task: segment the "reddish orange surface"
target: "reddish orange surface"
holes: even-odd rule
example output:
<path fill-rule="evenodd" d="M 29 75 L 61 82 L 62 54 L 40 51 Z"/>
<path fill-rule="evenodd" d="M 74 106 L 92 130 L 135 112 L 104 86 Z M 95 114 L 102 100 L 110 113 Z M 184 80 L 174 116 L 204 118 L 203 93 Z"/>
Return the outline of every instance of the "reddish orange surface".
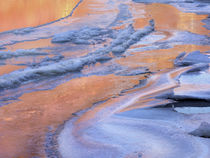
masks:
<path fill-rule="evenodd" d="M 51 22 L 52 21 L 65 17 L 70 14 L 70 13 L 79 1 L 80 0 L 26 0 L 1 0 L 0 3 L 0 21 L 1 23 L 0 28 L 0 32 L 6 31 L 19 28 L 27 27 L 31 27 Z"/>

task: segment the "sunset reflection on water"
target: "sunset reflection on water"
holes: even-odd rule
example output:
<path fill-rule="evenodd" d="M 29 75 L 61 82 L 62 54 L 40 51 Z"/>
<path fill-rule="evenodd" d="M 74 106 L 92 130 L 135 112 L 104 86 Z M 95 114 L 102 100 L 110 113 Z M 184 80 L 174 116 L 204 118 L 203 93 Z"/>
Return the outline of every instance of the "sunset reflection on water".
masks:
<path fill-rule="evenodd" d="M 0 1 L 0 19 L 1 23 L 0 28 L 0 32 L 16 29 L 27 27 L 32 27 L 40 25 L 51 22 L 58 19 L 68 16 L 72 10 L 76 5 L 79 1 L 79 0 L 48 0 L 8 0 L 4 1 Z"/>
<path fill-rule="evenodd" d="M 123 90 L 130 89 L 139 84 L 139 80 L 144 80 L 147 76 L 143 75 L 131 76 L 119 76 L 112 74 L 107 75 L 95 76 L 95 75 L 73 79 L 56 87 L 54 89 L 23 94 L 17 101 L 0 108 L 0 158 L 2 155 L 6 158 L 17 156 L 19 158 L 37 156 L 44 157 L 45 154 L 44 147 L 46 133 L 49 132 L 48 127 L 50 127 L 54 130 L 65 121 L 73 117 L 76 112 L 89 108 L 95 103 L 119 96 Z M 0 28 L 0 32 L 6 31 L 19 28 L 32 27 L 48 23 L 69 15 L 69 14 L 79 1 L 79 0 L 43 0 L 11 0 L 3 1 L 0 1 L 0 19 L 1 23 Z M 162 4 L 137 4 L 131 1 L 129 5 L 133 18 L 133 25 L 136 30 L 147 25 L 150 19 L 154 19 L 156 28 L 156 33 L 152 35 L 160 35 L 164 37 L 159 40 L 163 41 L 174 35 L 172 31 L 187 31 L 200 34 L 207 34 L 209 31 L 204 28 L 201 21 L 207 17 L 206 15 L 199 15 L 192 13 L 184 13 L 170 5 Z M 117 58 L 114 62 L 118 65 L 132 69 L 140 67 L 148 67 L 150 71 L 155 72 L 166 69 L 173 69 L 174 65 L 173 61 L 177 55 L 184 51 L 188 53 L 197 50 L 204 52 L 208 51 L 210 47 L 206 46 L 189 44 L 187 45 L 183 43 L 183 45 L 179 45 L 169 48 L 133 52 L 131 49 L 143 47 L 137 44 L 130 48 L 130 55 L 122 58 Z M 86 22 L 98 17 L 106 15 L 114 15 L 118 12 L 118 8 L 103 10 L 106 0 L 86 0 L 81 3 L 72 16 L 61 21 L 58 25 L 65 25 L 69 19 L 74 18 L 76 22 Z M 41 39 L 34 41 L 25 41 L 11 45 L 6 46 L 6 49 L 13 51 L 17 49 L 26 49 L 50 47 L 56 47 L 51 42 L 51 38 L 46 39 Z M 0 67 L 0 75 L 12 72 L 16 70 L 25 68 L 25 66 L 8 64 Z M 101 65 L 99 62 L 94 65 L 85 67 L 82 72 L 88 74 L 89 70 L 95 69 Z M 78 50 L 74 51 L 75 55 L 86 54 L 93 51 L 91 47 L 79 52 Z M 112 28 L 119 29 L 126 27 L 123 24 Z M 136 106 L 143 105 L 141 100 L 133 104 Z M 89 119 L 96 114 L 91 113 L 84 120 Z M 73 55 L 68 52 L 63 56 L 69 56 Z M 105 22 L 109 20 L 101 18 Z M 23 58 L 28 61 L 30 58 Z M 65 47 L 65 43 L 61 46 Z M 153 100 L 145 100 L 148 102 Z M 118 99 L 111 99 L 111 101 Z"/>
<path fill-rule="evenodd" d="M 141 28 L 147 25 L 148 23 L 148 19 L 154 19 L 155 23 L 155 28 L 157 31 L 164 30 L 177 30 L 188 31 L 194 33 L 202 34 L 206 34 L 210 33 L 210 31 L 203 27 L 204 23 L 201 21 L 208 17 L 208 15 L 198 15 L 194 13 L 185 13 L 176 8 L 176 7 L 166 4 L 155 3 L 151 4 L 138 4 L 138 5 L 131 3 L 131 5 L 130 3 L 132 15 L 134 16 L 134 27 L 137 28 Z"/>

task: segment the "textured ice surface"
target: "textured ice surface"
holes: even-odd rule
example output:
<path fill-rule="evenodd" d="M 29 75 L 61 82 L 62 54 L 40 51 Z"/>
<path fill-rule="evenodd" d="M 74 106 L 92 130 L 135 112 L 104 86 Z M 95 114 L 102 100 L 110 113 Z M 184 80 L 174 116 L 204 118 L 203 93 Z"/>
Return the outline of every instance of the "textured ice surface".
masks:
<path fill-rule="evenodd" d="M 129 20 L 132 16 L 129 10 L 129 7 L 128 6 L 124 4 L 120 4 L 118 8 L 119 8 L 119 12 L 117 16 L 114 21 L 109 25 L 111 26 L 115 26 L 122 23 L 122 21 L 124 21 Z"/>
<path fill-rule="evenodd" d="M 199 114 L 206 113 L 210 113 L 210 107 L 177 107 L 173 109 L 176 110 L 178 112 L 186 114 Z"/>
<path fill-rule="evenodd" d="M 210 12 L 209 0 L 133 0 L 134 2 L 141 3 L 162 3 L 169 4 L 173 5 L 182 10 L 186 12 L 203 13 L 203 14 L 208 13 Z"/>
<path fill-rule="evenodd" d="M 117 54 L 125 52 L 129 47 L 137 42 L 143 37 L 149 34 L 154 31 L 154 22 L 155 21 L 151 20 L 150 25 L 145 27 L 145 28 L 137 30 L 134 29 L 132 25 L 130 25 L 126 28 L 122 30 L 119 31 L 116 38 L 107 46 L 99 49 L 94 52 L 93 52 L 81 57 L 64 60 L 55 63 L 49 64 L 48 65 L 42 64 L 38 67 L 31 68 L 29 67 L 25 69 L 12 72 L 12 73 L 1 76 L 0 77 L 0 89 L 9 88 L 11 88 L 19 85 L 26 81 L 29 81 L 35 79 L 39 79 L 53 76 L 62 75 L 66 73 L 71 72 L 79 71 L 86 65 L 102 61 L 104 61 L 112 59 L 109 55 L 111 52 L 115 54 L 117 53 Z M 92 38 L 92 36 L 96 37 L 100 37 L 101 35 L 100 30 L 98 33 L 98 29 L 94 30 L 93 32 L 92 28 L 90 31 L 85 30 L 85 34 L 80 36 L 76 36 L 74 37 L 80 39 L 84 40 L 87 36 L 87 38 Z M 24 54 L 26 54 L 25 51 Z"/>
<path fill-rule="evenodd" d="M 139 107 L 149 106 L 148 101 L 159 93 L 167 91 L 179 84 L 173 81 L 177 78 L 171 78 L 174 74 L 178 75 L 187 71 L 187 68 L 178 68 L 178 70 L 167 73 L 169 74 L 155 75 L 149 79 L 145 85 L 135 92 L 100 104 L 86 111 L 80 115 L 78 117 L 68 121 L 61 132 L 58 139 L 59 147 L 59 151 L 64 158 L 68 158 L 70 155 L 75 158 L 85 157 L 89 158 L 102 157 L 100 158 L 131 157 L 143 156 L 153 158 L 175 158 L 179 157 L 186 158 L 190 157 L 203 158 L 208 158 L 210 151 L 209 152 L 210 142 L 191 135 L 190 132 L 198 128 L 201 122 L 209 122 L 210 117 L 209 113 L 201 114 L 190 114 L 188 115 L 177 112 L 170 108 L 141 108 Z"/>
<path fill-rule="evenodd" d="M 210 74 L 208 70 L 210 62 L 209 54 L 204 54 L 198 51 L 194 51 L 186 55 L 186 53 L 182 53 L 175 59 L 174 63 L 176 66 L 180 66 L 197 65 L 195 66 L 190 69 L 185 73 L 180 76 L 179 81 L 179 87 L 174 89 L 174 98 L 178 98 L 183 99 L 187 98 L 204 99 L 209 100 L 210 98 L 210 84 L 209 86 L 210 80 Z M 208 69 L 205 71 L 203 70 Z"/>
<path fill-rule="evenodd" d="M 208 0 L 194 0 L 190 3 L 186 3 L 188 2 L 182 3 L 174 3 L 174 7 L 175 6 L 181 10 L 185 12 L 191 12 L 199 14 L 209 14 L 210 12 L 210 4 L 209 6 L 210 1 Z"/>
<path fill-rule="evenodd" d="M 186 2 L 187 3 L 191 3 L 194 1 L 192 0 L 133 0 L 134 2 L 143 3 L 181 3 Z"/>
<path fill-rule="evenodd" d="M 164 42 L 176 44 L 177 45 L 185 43 L 186 44 L 207 45 L 210 43 L 210 37 L 203 35 L 201 35 L 193 33 L 186 31 L 176 31 L 173 36 L 166 41 Z"/>
<path fill-rule="evenodd" d="M 92 28 L 86 27 L 79 30 L 73 30 L 62 33 L 57 34 L 53 37 L 52 42 L 55 43 L 61 43 L 70 42 L 76 44 L 94 44 L 101 43 L 103 41 L 103 37 L 111 34 L 112 30 L 105 29 L 99 28 Z"/>
<path fill-rule="evenodd" d="M 164 38 L 164 36 L 151 34 L 147 36 L 146 36 L 140 41 L 135 44 L 136 47 L 128 50 L 130 52 L 140 52 L 150 50 L 161 49 L 165 49 L 172 48 L 177 45 L 189 44 L 200 45 L 207 45 L 210 43 L 210 39 L 208 36 L 196 34 L 190 32 L 184 31 L 179 31 L 177 30 L 171 33 L 174 35 L 172 36 L 167 39 L 163 41 L 159 41 L 159 40 Z M 146 44 L 146 46 L 137 46 L 139 45 L 143 45 Z"/>
<path fill-rule="evenodd" d="M 175 65 L 180 66 L 184 66 L 196 64 L 201 63 L 206 63 L 206 64 L 210 63 L 210 58 L 209 58 L 210 56 L 208 54 L 204 54 L 198 51 L 193 51 L 195 52 L 192 52 L 187 55 L 185 53 L 181 53 L 176 59 L 175 61 Z"/>
<path fill-rule="evenodd" d="M 200 126 L 195 130 L 189 133 L 196 136 L 205 137 L 206 137 L 210 138 L 210 124 L 206 122 L 202 122 Z"/>
<path fill-rule="evenodd" d="M 0 76 L 0 87 L 1 89 L 14 87 L 21 84 L 22 82 L 27 81 L 44 77 L 49 77 L 53 76 L 62 75 L 68 72 L 72 72 L 79 71 L 83 68 L 84 65 L 98 61 L 102 60 L 106 60 L 107 58 L 106 56 L 102 56 L 98 55 L 100 56 L 86 56 L 81 58 L 71 59 L 65 61 L 61 61 L 57 63 L 54 63 L 49 65 L 32 68 L 28 68 L 21 70 L 15 71 L 11 73 Z"/>
<path fill-rule="evenodd" d="M 179 80 L 180 84 L 180 87 L 174 89 L 174 93 L 175 97 L 180 98 L 192 98 L 203 99 L 210 100 L 210 84 L 209 86 L 210 80 L 210 74 L 206 72 L 202 72 L 204 73 L 200 73 L 190 74 L 182 75 Z"/>
<path fill-rule="evenodd" d="M 147 73 L 151 72 L 147 69 L 149 68 L 141 67 L 140 67 L 138 68 L 132 69 L 122 70 L 117 72 L 116 75 L 125 76 L 134 76 Z"/>
<path fill-rule="evenodd" d="M 209 31 L 210 29 L 210 16 L 208 16 L 208 18 L 203 20 L 203 21 L 206 25 L 203 26 L 206 27 Z"/>
<path fill-rule="evenodd" d="M 198 2 L 209 3 L 209 0 L 133 0 L 134 2 L 143 3 L 193 3 Z"/>
<path fill-rule="evenodd" d="M 15 29 L 13 33 L 17 35 L 22 35 L 27 34 L 34 31 L 35 28 L 31 27 L 27 27 L 29 28 L 17 29 L 16 31 Z"/>
<path fill-rule="evenodd" d="M 197 128 L 202 119 L 209 120 L 209 115 L 205 118 L 200 117 L 197 115 L 196 117 L 201 119 L 198 123 L 191 122 L 190 118 L 195 116 L 187 116 L 175 112 L 169 109 L 137 109 L 116 114 L 93 125 L 80 131 L 80 124 L 74 124 L 74 120 L 67 122 L 63 130 L 60 134 L 58 139 L 59 141 L 59 151 L 64 158 L 68 158 L 70 155 L 75 158 L 79 158 L 83 157 L 90 158 L 108 158 L 125 157 L 132 156 L 137 157 L 143 155 L 146 157 L 155 158 L 175 158 L 179 157 L 186 158 L 192 157 L 201 158 L 208 158 L 210 152 L 209 150 L 210 144 L 186 133 Z"/>
<path fill-rule="evenodd" d="M 49 53 L 39 51 L 36 49 L 31 49 L 27 50 L 23 49 L 19 49 L 13 52 L 11 51 L 0 51 L 0 60 L 2 59 L 6 59 L 15 57 L 28 56 L 37 56 L 46 55 Z"/>

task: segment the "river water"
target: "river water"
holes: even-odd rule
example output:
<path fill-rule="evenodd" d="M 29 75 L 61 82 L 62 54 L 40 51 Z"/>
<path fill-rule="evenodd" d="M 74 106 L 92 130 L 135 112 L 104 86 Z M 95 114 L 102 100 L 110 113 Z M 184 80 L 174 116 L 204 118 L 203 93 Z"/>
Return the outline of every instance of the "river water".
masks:
<path fill-rule="evenodd" d="M 79 1 L 65 0 L 46 1 L 38 0 L 18 0 L 1 2 L 0 17 L 1 22 L 0 29 L 0 141 L 0 158 L 58 157 L 71 158 L 119 158 L 123 157 L 130 158 L 150 158 L 201 157 L 208 158 L 209 154 L 210 143 L 208 139 L 190 135 L 189 133 L 199 127 L 202 122 L 209 122 L 210 116 L 208 109 L 201 110 L 199 107 L 209 106 L 209 74 L 208 61 L 210 48 L 209 41 L 209 23 L 210 7 L 208 1 L 181 1 L 153 0 L 148 1 L 138 0 L 83 0 Z M 178 55 L 184 51 L 186 59 L 194 53 L 193 60 L 198 59 L 192 65 L 192 60 L 183 66 L 174 62 Z M 182 108 L 182 103 L 189 108 L 194 105 L 198 108 L 188 110 Z M 180 107 L 174 110 L 174 105 Z"/>

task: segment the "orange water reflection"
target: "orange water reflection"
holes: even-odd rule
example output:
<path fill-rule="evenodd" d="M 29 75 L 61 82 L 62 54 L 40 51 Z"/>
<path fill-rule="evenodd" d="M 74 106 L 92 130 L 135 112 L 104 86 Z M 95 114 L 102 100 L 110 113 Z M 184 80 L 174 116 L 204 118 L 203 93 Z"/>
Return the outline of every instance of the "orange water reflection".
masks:
<path fill-rule="evenodd" d="M 54 45 L 51 43 L 51 39 L 38 39 L 40 40 L 32 41 L 25 41 L 20 43 L 12 44 L 14 45 L 9 45 L 5 47 L 6 49 L 12 51 L 16 51 L 18 49 L 32 49 L 36 48 L 49 47 Z"/>
<path fill-rule="evenodd" d="M 4 66 L 0 66 L 0 75 L 3 75 L 11 72 L 16 70 L 25 68 L 25 66 L 21 66 L 11 65 L 2 65 Z"/>
<path fill-rule="evenodd" d="M 52 90 L 46 91 L 35 92 L 23 95 L 20 99 L 21 101 L 0 108 L 0 129 L 1 133 L 0 138 L 0 153 L 1 157 L 7 158 L 16 157 L 28 157 L 42 155 L 42 157 L 44 152 L 43 150 L 45 135 L 48 126 L 57 128 L 57 125 L 61 124 L 70 117 L 73 113 L 91 106 L 95 102 L 103 100 L 116 95 L 124 89 L 130 88 L 139 83 L 140 77 L 132 76 L 134 77 L 123 77 L 112 75 L 108 75 L 106 76 L 96 76 L 74 79 Z"/>
<path fill-rule="evenodd" d="M 94 76 L 75 79 L 63 84 L 52 90 L 29 93 L 22 96 L 19 101 L 0 108 L 0 156 L 4 158 L 19 157 L 26 157 L 39 156 L 44 157 L 44 152 L 43 145 L 48 126 L 52 126 L 54 130 L 75 112 L 89 107 L 95 102 L 103 100 L 116 95 L 122 90 L 132 87 L 137 84 L 142 77 L 138 76 L 128 77 L 123 77 L 111 75 L 105 76 Z M 68 15 L 71 10 L 76 4 L 77 1 L 67 0 L 59 0 L 54 1 L 46 0 L 19 0 L 18 6 L 13 6 L 14 1 L 0 1 L 1 8 L 0 11 L 0 21 L 1 19 L 0 31 L 23 27 L 40 25 Z M 190 31 L 196 33 L 206 34 L 207 32 L 200 21 L 207 16 L 188 13 L 183 13 L 170 5 L 160 4 L 152 4 L 148 5 L 134 4 L 132 14 L 135 15 L 134 26 L 139 29 L 146 25 L 149 19 L 154 18 L 156 23 L 156 30 L 168 30 L 173 29 Z M 153 72 L 162 69 L 173 68 L 173 60 L 180 52 L 185 51 L 190 52 L 194 50 L 199 50 L 204 51 L 209 50 L 210 46 L 184 45 L 172 48 L 134 53 L 131 56 L 117 60 L 117 63 L 133 68 L 141 66 L 148 66 Z M 85 17 L 87 21 L 90 14 L 103 14 L 87 6 L 93 4 L 99 8 L 103 8 L 102 1 L 97 3 L 93 0 L 86 0 L 74 13 L 72 18 L 78 18 Z M 9 48 L 12 50 L 24 48 L 30 49 L 35 47 L 51 46 L 50 39 L 45 39 L 34 42 L 27 42 L 19 44 Z M 8 67 L 6 72 L 21 67 Z M 146 12 L 143 13 L 138 11 L 142 9 Z M 117 13 L 117 10 L 112 11 Z M 165 33 L 170 35 L 171 34 L 167 32 Z"/>
<path fill-rule="evenodd" d="M 210 48 L 210 46 L 192 45 L 178 45 L 173 48 L 165 49 L 151 50 L 147 51 L 139 52 L 132 53 L 132 56 L 128 56 L 128 57 L 117 60 L 116 62 L 124 66 L 126 66 L 132 68 L 138 67 L 141 66 L 145 66 L 147 67 L 153 72 L 164 69 L 170 69 L 174 67 L 174 59 L 182 52 L 186 52 L 188 53 L 194 51 L 199 50 L 202 52 L 208 51 Z"/>
<path fill-rule="evenodd" d="M 133 15 L 135 20 L 134 23 L 134 27 L 137 28 L 141 28 L 148 24 L 148 19 L 154 19 L 155 23 L 155 26 L 156 30 L 179 30 L 188 31 L 193 33 L 204 34 L 209 34 L 210 32 L 210 31 L 203 27 L 204 23 L 200 21 L 208 17 L 208 15 L 198 15 L 194 13 L 186 13 L 182 12 L 175 7 L 167 4 L 163 4 L 155 3 L 146 5 L 144 4 L 136 4 L 130 3 L 132 15 Z"/>
<path fill-rule="evenodd" d="M 166 91 L 170 89 L 174 88 L 178 86 L 178 83 L 174 81 L 172 77 L 176 75 L 179 75 L 189 69 L 189 67 L 184 67 L 169 71 L 165 70 L 165 71 L 155 75 L 151 78 L 148 81 L 143 87 L 137 88 L 132 90 L 133 92 L 129 94 L 116 98 L 112 98 L 105 102 L 91 109 L 86 112 L 75 122 L 74 123 L 73 135 L 77 137 L 80 137 L 81 132 L 87 128 L 88 128 L 93 125 L 97 122 L 99 122 L 112 115 L 115 113 L 129 109 L 134 109 L 138 107 L 145 107 L 152 106 L 152 104 L 147 102 L 149 102 L 153 100 L 149 97 L 154 97 L 158 95 L 162 91 Z M 166 81 L 161 84 L 160 83 L 162 76 L 163 74 Z M 167 103 L 167 101 L 161 101 L 160 99 L 159 103 Z M 156 100 L 156 105 L 157 101 L 158 100 L 154 99 Z"/>
<path fill-rule="evenodd" d="M 43 24 L 65 17 L 70 14 L 70 13 L 79 1 L 80 0 L 53 0 L 55 1 L 49 0 L 7 0 L 3 1 L 0 1 L 0 19 L 1 23 L 0 28 L 0 32 L 19 28 L 36 26 L 39 25 Z"/>

